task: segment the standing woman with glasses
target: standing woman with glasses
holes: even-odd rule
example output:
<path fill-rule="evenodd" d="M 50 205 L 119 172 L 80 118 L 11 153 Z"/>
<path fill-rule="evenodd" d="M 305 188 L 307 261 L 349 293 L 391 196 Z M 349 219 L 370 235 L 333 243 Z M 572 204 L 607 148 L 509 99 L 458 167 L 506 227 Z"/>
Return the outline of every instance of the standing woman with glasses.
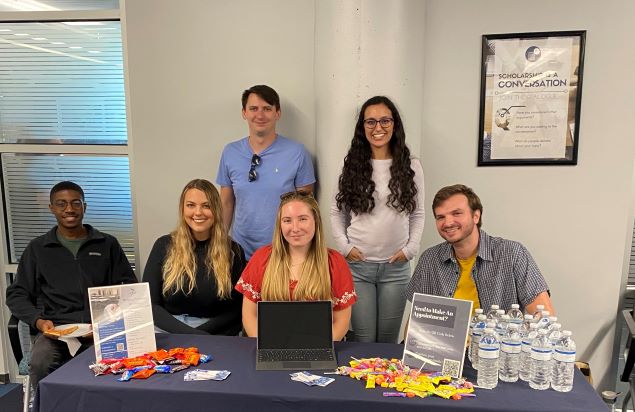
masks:
<path fill-rule="evenodd" d="M 391 100 L 383 96 L 375 96 L 365 102 L 360 111 L 350 149 L 346 155 L 337 191 L 331 207 L 331 220 L 333 235 L 340 253 L 347 257 L 359 300 L 351 312 L 355 341 L 396 343 L 406 301 L 405 292 L 411 273 L 409 261 L 416 256 L 424 227 L 424 203 L 423 170 L 419 160 L 411 156 L 405 141 L 405 131 L 399 112 Z"/>
<path fill-rule="evenodd" d="M 257 302 L 262 300 L 269 301 L 284 301 L 331 300 L 333 307 L 333 339 L 339 341 L 345 336 L 348 330 L 351 314 L 351 307 L 356 300 L 356 296 L 350 271 L 344 257 L 337 252 L 326 247 L 318 204 L 309 192 L 294 191 L 282 196 L 275 223 L 272 244 L 260 248 L 254 253 L 236 286 L 236 290 L 244 295 L 242 315 L 244 329 L 249 337 L 257 336 Z"/>
<path fill-rule="evenodd" d="M 237 335 L 241 329 L 241 318 L 242 296 L 233 289 L 245 265 L 244 252 L 238 244 L 229 238 L 222 220 L 221 203 L 219 193 L 212 183 L 203 179 L 196 179 L 189 182 L 182 191 L 179 202 L 179 222 L 175 231 L 158 239 L 155 243 L 145 268 L 143 280 L 149 283 L 155 326 L 165 332 L 184 334 L 202 334 Z"/>

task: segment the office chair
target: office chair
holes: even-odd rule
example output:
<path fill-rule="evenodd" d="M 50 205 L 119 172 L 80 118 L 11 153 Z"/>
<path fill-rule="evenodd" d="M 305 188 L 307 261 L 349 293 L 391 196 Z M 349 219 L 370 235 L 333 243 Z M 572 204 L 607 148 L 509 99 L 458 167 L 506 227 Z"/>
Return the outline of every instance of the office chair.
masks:
<path fill-rule="evenodd" d="M 23 358 L 23 354 L 22 349 L 20 342 L 19 329 L 19 321 L 15 316 L 11 315 L 8 324 L 8 335 L 11 347 L 17 364 L 19 365 Z"/>
<path fill-rule="evenodd" d="M 631 376 L 635 362 L 635 326 L 634 309 L 624 309 L 622 312 L 629 334 L 627 337 L 627 341 L 625 349 L 625 364 L 624 369 L 620 378 L 620 381 L 629 383 L 629 389 L 624 398 L 622 405 L 622 411 L 626 411 L 629 400 L 632 400 L 632 406 L 635 410 L 635 382 Z"/>
<path fill-rule="evenodd" d="M 30 357 L 28 353 L 24 353 L 22 349 L 23 340 L 28 340 L 28 345 L 25 346 L 30 347 L 32 337 L 38 333 L 34 329 L 18 320 L 15 316 L 11 315 L 8 324 L 8 335 L 13 354 L 17 364 L 20 366 L 23 360 Z M 23 389 L 24 393 L 23 400 L 23 412 L 28 412 L 31 395 L 31 390 L 30 379 L 28 375 L 28 364 L 26 365 L 26 376 L 23 381 Z M 21 328 L 23 332 L 21 340 L 20 332 Z M 27 335 L 24 330 L 29 330 Z M 25 371 L 21 371 L 22 374 Z"/>

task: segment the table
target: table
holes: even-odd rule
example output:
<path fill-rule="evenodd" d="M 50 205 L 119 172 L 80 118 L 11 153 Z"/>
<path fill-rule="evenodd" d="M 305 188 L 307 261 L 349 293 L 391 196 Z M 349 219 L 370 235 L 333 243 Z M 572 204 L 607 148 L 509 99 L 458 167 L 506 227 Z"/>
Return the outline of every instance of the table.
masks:
<path fill-rule="evenodd" d="M 383 398 L 381 389 L 364 389 L 364 383 L 345 376 L 330 375 L 337 379 L 327 387 L 309 387 L 301 383 L 291 381 L 287 371 L 255 371 L 256 340 L 252 338 L 213 336 L 157 334 L 157 348 L 186 347 L 198 347 L 200 352 L 212 355 L 215 359 L 199 368 L 218 370 L 226 369 L 232 372 L 226 381 L 183 381 L 184 371 L 173 374 L 156 374 L 146 380 L 119 382 L 111 375 L 95 377 L 88 367 L 95 359 L 93 350 L 87 350 L 41 381 L 35 410 L 42 412 L 99 411 L 109 412 L 124 411 L 136 412 L 147 411 L 163 411 L 167 412 L 208 410 L 245 411 L 286 410 L 330 412 L 337 411 L 386 411 L 396 408 L 402 411 L 498 411 L 529 412 L 544 411 L 575 412 L 607 411 L 606 406 L 580 372 L 576 371 L 573 392 L 561 393 L 552 390 L 540 391 L 532 390 L 526 382 L 508 383 L 500 382 L 495 390 L 476 389 L 477 398 L 454 401 L 434 397 L 424 398 Z M 393 344 L 374 344 L 350 342 L 335 343 L 339 364 L 347 364 L 350 357 L 400 357 L 404 346 Z M 476 381 L 476 372 L 467 365 L 464 374 L 472 383 Z"/>

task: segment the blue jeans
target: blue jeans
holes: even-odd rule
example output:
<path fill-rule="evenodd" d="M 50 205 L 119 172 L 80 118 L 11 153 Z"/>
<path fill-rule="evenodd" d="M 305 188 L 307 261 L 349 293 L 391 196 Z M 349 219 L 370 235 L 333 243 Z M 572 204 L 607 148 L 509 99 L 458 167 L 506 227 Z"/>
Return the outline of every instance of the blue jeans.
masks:
<path fill-rule="evenodd" d="M 396 343 L 402 319 L 406 301 L 405 292 L 411 276 L 411 270 L 409 262 L 384 263 L 360 262 L 352 262 L 348 262 L 352 274 L 358 299 L 352 308 L 352 324 L 355 341 L 366 342 L 373 342 Z"/>

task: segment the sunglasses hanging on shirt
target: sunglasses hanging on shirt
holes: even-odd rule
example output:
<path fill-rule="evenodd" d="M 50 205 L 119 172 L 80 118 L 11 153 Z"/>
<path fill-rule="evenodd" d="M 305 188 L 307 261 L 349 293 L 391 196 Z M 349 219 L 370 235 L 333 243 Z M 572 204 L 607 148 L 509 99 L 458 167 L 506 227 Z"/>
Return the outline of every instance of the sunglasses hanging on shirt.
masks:
<path fill-rule="evenodd" d="M 256 154 L 254 154 L 251 159 L 251 165 L 248 176 L 248 181 L 251 182 L 256 181 L 257 177 L 256 167 L 260 165 L 261 161 L 261 157 Z"/>

